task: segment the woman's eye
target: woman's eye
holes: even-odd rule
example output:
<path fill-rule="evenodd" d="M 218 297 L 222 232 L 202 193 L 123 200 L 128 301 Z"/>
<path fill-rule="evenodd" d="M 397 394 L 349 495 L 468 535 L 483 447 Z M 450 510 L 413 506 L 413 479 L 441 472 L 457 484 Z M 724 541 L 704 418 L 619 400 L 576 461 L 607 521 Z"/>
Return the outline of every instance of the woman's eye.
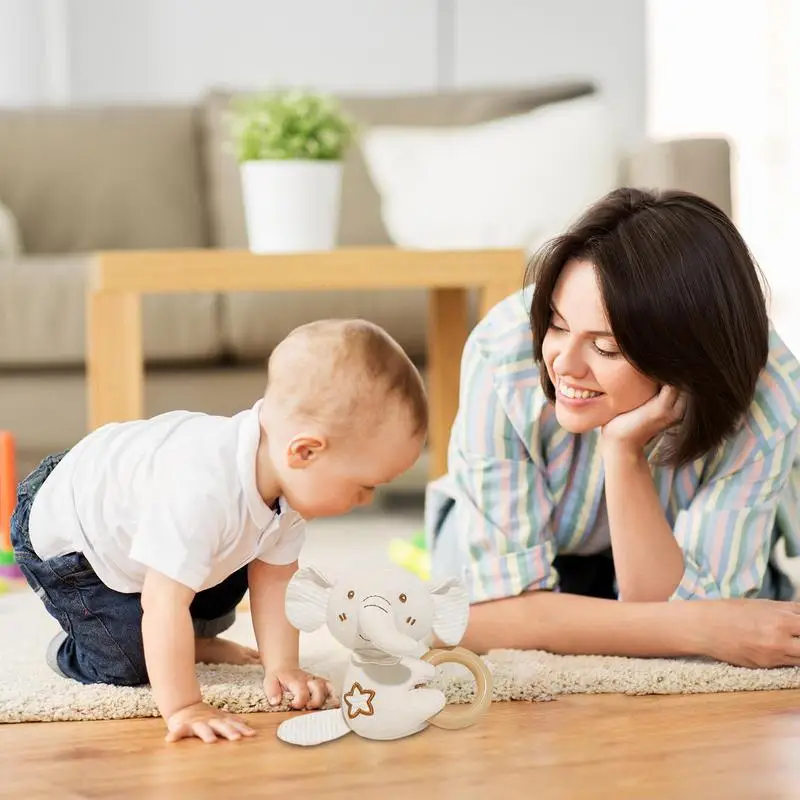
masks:
<path fill-rule="evenodd" d="M 617 350 L 607 350 L 595 344 L 594 347 L 595 351 L 600 355 L 607 358 L 616 358 L 622 354 Z"/>

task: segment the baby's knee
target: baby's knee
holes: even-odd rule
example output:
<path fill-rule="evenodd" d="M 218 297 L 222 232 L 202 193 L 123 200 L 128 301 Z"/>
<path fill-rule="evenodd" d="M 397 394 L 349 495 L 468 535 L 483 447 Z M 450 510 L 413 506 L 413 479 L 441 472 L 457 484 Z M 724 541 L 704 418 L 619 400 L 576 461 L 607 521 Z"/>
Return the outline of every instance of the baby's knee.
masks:
<path fill-rule="evenodd" d="M 130 662 L 122 662 L 120 661 L 112 666 L 104 665 L 100 665 L 99 669 L 97 682 L 123 687 L 133 687 L 146 685 L 149 681 L 145 665 L 139 666 L 134 665 Z"/>
<path fill-rule="evenodd" d="M 127 652 L 114 641 L 107 642 L 107 647 L 82 644 L 81 638 L 65 637 L 61 643 L 54 642 L 58 648 L 54 654 L 52 644 L 48 656 L 48 661 L 52 667 L 66 677 L 84 684 L 104 684 L 129 687 L 140 686 L 148 683 L 148 676 L 143 652 Z"/>
<path fill-rule="evenodd" d="M 144 656 L 143 648 L 131 647 L 120 647 L 118 643 L 117 648 L 98 650 L 93 649 L 85 655 L 89 674 L 94 674 L 94 682 L 129 687 L 140 686 L 148 683 L 148 674 Z"/>

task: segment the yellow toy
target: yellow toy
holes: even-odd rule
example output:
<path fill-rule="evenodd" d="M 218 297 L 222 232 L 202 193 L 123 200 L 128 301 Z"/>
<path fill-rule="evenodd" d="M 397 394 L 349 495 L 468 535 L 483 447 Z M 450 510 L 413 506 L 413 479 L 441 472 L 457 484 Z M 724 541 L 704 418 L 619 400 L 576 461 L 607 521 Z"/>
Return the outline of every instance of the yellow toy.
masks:
<path fill-rule="evenodd" d="M 417 533 L 410 541 L 399 539 L 394 539 L 390 542 L 389 555 L 392 562 L 415 574 L 423 580 L 429 580 L 431 571 L 430 556 L 426 549 L 424 533 Z"/>

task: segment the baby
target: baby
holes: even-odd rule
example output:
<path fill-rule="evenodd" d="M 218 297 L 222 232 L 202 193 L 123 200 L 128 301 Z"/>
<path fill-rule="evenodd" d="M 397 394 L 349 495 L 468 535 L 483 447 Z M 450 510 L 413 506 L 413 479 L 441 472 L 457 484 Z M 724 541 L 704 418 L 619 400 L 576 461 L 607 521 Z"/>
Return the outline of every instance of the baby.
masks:
<path fill-rule="evenodd" d="M 89 434 L 69 451 L 47 457 L 20 485 L 11 529 L 15 555 L 26 579 L 63 630 L 48 647 L 47 661 L 59 674 L 83 683 L 150 684 L 171 741 L 194 736 L 208 742 L 253 735 L 254 731 L 237 718 L 202 702 L 194 663 L 262 663 L 265 672 L 264 687 L 269 704 L 279 704 L 286 689 L 295 708 L 320 708 L 330 692 L 329 684 L 299 668 L 298 633 L 284 617 L 284 595 L 303 544 L 305 519 L 343 514 L 372 500 L 374 489 L 408 470 L 420 456 L 427 430 L 427 404 L 421 377 L 402 349 L 380 328 L 362 320 L 327 320 L 299 327 L 277 346 L 268 362 L 266 394 L 251 408 L 228 418 L 178 410 L 146 420 L 109 424 Z M 248 589 L 258 653 L 217 637 L 234 622 L 236 608 Z"/>

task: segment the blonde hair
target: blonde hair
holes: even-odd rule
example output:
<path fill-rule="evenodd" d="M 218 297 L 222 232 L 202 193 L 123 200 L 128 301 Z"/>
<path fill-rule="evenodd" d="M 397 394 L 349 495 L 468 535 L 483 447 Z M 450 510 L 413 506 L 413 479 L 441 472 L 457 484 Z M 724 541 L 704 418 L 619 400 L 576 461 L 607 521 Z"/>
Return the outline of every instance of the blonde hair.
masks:
<path fill-rule="evenodd" d="M 379 422 L 389 399 L 396 399 L 408 412 L 413 436 L 425 435 L 428 427 L 428 404 L 423 382 L 419 372 L 399 344 L 381 327 L 362 319 L 330 319 L 308 323 L 295 329 L 277 345 L 268 360 L 266 396 L 293 415 L 322 423 L 330 427 L 349 429 L 351 423 L 358 423 L 359 427 L 366 428 Z"/>

